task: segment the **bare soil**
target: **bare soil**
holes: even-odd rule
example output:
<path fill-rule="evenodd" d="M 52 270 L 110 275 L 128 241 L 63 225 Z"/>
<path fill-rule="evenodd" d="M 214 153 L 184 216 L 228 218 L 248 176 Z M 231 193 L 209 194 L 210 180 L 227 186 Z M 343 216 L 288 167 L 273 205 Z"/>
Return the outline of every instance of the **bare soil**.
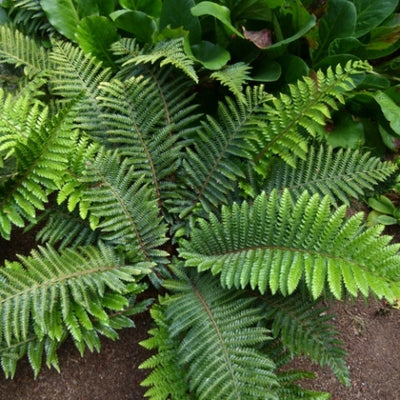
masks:
<path fill-rule="evenodd" d="M 72 342 L 68 341 L 64 344 L 59 353 L 61 372 L 44 368 L 35 381 L 27 360 L 20 361 L 14 380 L 6 380 L 0 373 L 0 400 L 137 400 L 144 399 L 145 389 L 139 385 L 146 375 L 148 371 L 137 369 L 138 365 L 150 356 L 149 352 L 139 345 L 140 341 L 146 338 L 152 323 L 147 313 L 135 316 L 136 327 L 121 331 L 119 340 L 115 342 L 106 339 L 102 340 L 102 349 L 100 353 L 86 353 L 82 359 Z M 301 369 L 313 370 L 318 377 L 313 380 L 306 380 L 301 384 L 311 389 L 330 392 L 333 400 L 400 400 L 400 350 L 397 342 L 400 332 L 400 311 L 390 307 L 382 301 L 370 300 L 368 304 L 360 299 L 352 303 L 335 302 L 331 306 L 331 312 L 336 315 L 335 324 L 348 353 L 347 359 L 352 381 L 349 387 L 342 386 L 328 368 L 321 368 L 314 366 L 306 359 L 299 358 L 294 360 L 290 366 Z M 32 241 L 32 235 L 19 235 L 9 242 L 0 240 L 0 266 L 3 259 L 12 259 L 16 253 L 28 254 Z"/>

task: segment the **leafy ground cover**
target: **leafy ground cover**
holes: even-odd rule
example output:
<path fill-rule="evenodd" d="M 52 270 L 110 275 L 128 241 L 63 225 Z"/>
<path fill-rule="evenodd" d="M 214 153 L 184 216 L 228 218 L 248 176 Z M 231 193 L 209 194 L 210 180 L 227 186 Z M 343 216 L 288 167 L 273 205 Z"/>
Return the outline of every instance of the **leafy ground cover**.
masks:
<path fill-rule="evenodd" d="M 35 381 L 28 360 L 22 360 L 14 380 L 8 380 L 0 375 L 0 399 L 5 400 L 40 400 L 44 399 L 73 400 L 144 400 L 145 389 L 139 383 L 145 378 L 147 371 L 137 369 L 138 365 L 149 357 L 150 353 L 138 344 L 148 336 L 147 332 L 152 325 L 151 317 L 146 313 L 135 316 L 136 328 L 120 330 L 120 339 L 116 342 L 106 339 L 102 339 L 102 349 L 100 353 L 86 352 L 85 357 L 81 357 L 72 342 L 67 341 L 59 351 L 61 371 L 60 375 L 56 370 L 43 369 Z M 339 332 L 348 354 L 346 358 L 351 376 L 351 387 L 341 386 L 329 368 L 322 369 L 312 364 L 305 358 L 296 358 L 289 367 L 312 370 L 317 374 L 317 379 L 301 381 L 304 386 L 317 391 L 326 391 L 332 394 L 331 400 L 391 400 L 400 398 L 400 389 L 398 382 L 400 375 L 400 353 L 398 349 L 398 334 L 400 326 L 400 311 L 389 307 L 383 302 L 371 300 L 367 305 L 363 300 L 359 299 L 353 303 L 334 302 L 330 310 L 336 315 L 334 323 Z M 13 257 L 16 250 L 29 252 L 33 235 L 25 234 L 10 242 L 0 241 L 0 259 Z"/>

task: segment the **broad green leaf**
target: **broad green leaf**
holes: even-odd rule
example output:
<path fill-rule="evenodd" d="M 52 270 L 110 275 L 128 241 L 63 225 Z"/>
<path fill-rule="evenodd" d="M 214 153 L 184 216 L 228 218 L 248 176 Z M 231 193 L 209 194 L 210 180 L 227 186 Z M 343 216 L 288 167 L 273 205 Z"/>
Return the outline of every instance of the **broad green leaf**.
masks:
<path fill-rule="evenodd" d="M 316 17 L 312 14 L 309 19 L 303 27 L 293 35 L 289 37 L 275 43 L 265 49 L 265 51 L 275 50 L 282 47 L 287 45 L 301 38 L 302 37 L 313 28 L 316 24 Z"/>
<path fill-rule="evenodd" d="M 265 58 L 251 66 L 253 67 L 250 79 L 255 81 L 266 82 L 272 82 L 276 81 L 280 78 L 281 74 L 281 67 L 279 63 Z"/>
<path fill-rule="evenodd" d="M 334 148 L 337 147 L 352 148 L 357 149 L 364 141 L 364 129 L 362 123 L 353 119 L 351 115 L 347 113 L 340 112 L 335 115 L 334 124 L 333 130 L 327 134 L 327 140 L 328 144 Z"/>
<path fill-rule="evenodd" d="M 97 0 L 40 0 L 40 4 L 50 22 L 57 31 L 72 41 L 76 41 L 75 34 L 77 30 L 77 27 L 81 19 L 87 16 L 94 15 L 98 15 L 99 11 Z"/>
<path fill-rule="evenodd" d="M 388 95 L 381 91 L 377 91 L 374 97 L 381 109 L 390 126 L 397 135 L 400 135 L 400 108 Z"/>
<path fill-rule="evenodd" d="M 293 83 L 302 78 L 308 75 L 309 71 L 309 68 L 306 62 L 300 57 L 293 55 L 289 54 L 282 57 L 278 60 L 281 66 L 282 70 L 282 77 L 286 83 Z"/>
<path fill-rule="evenodd" d="M 156 32 L 157 28 L 157 24 L 153 18 L 141 11 L 120 10 L 113 12 L 110 16 L 114 22 L 117 27 L 130 33 L 140 42 L 149 43 L 153 43 L 153 37 Z"/>
<path fill-rule="evenodd" d="M 364 35 L 369 32 L 380 24 L 388 17 L 393 13 L 397 6 L 399 0 L 353 0 L 357 13 L 357 20 L 354 33 L 355 37 L 359 37 Z"/>
<path fill-rule="evenodd" d="M 115 7 L 115 1 L 113 0 L 97 0 L 97 4 L 101 15 L 107 16 L 112 12 L 114 11 Z"/>
<path fill-rule="evenodd" d="M 160 31 L 169 26 L 171 28 L 178 28 L 182 27 L 190 33 L 190 43 L 198 43 L 201 39 L 201 27 L 199 18 L 194 16 L 190 11 L 195 5 L 194 0 L 164 0 L 162 6 L 159 24 Z"/>
<path fill-rule="evenodd" d="M 90 53 L 107 66 L 113 65 L 113 62 L 110 50 L 111 44 L 119 40 L 119 36 L 113 23 L 107 18 L 103 16 L 91 16 L 83 18 L 78 26 L 76 36 L 78 42 L 80 46 L 86 53 Z"/>
<path fill-rule="evenodd" d="M 219 45 L 206 41 L 201 41 L 200 43 L 195 45 L 191 46 L 191 50 L 193 55 L 197 61 L 201 63 L 205 68 L 212 70 L 217 70 L 223 67 L 230 59 L 230 55 L 228 51 L 227 51 Z"/>
<path fill-rule="evenodd" d="M 336 0 L 328 3 L 328 10 L 319 21 L 319 40 L 318 47 L 312 54 L 314 62 L 319 61 L 323 56 L 327 54 L 329 46 L 334 39 L 338 38 L 349 37 L 354 34 L 357 18 L 357 12 L 354 4 L 347 0 Z"/>
<path fill-rule="evenodd" d="M 120 0 L 119 2 L 122 7 L 129 10 L 134 10 L 141 11 L 147 14 L 155 17 L 159 17 L 161 12 L 162 6 L 162 0 Z"/>
<path fill-rule="evenodd" d="M 243 38 L 243 35 L 233 26 L 231 22 L 230 11 L 228 8 L 209 1 L 201 2 L 191 9 L 192 14 L 197 17 L 207 15 L 214 17 L 223 23 L 227 28 L 238 36 Z"/>
<path fill-rule="evenodd" d="M 388 214 L 393 214 L 395 210 L 395 206 L 393 204 L 387 197 L 383 196 L 378 196 L 380 197 L 372 198 L 368 199 L 368 205 L 375 210 L 381 213 Z"/>

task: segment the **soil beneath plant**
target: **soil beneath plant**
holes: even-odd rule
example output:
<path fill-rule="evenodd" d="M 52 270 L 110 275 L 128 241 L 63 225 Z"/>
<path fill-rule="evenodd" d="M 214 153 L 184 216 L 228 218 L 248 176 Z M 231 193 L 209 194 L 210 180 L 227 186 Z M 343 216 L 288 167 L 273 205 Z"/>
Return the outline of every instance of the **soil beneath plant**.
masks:
<path fill-rule="evenodd" d="M 72 342 L 66 341 L 59 352 L 61 374 L 53 369 L 44 368 L 35 381 L 27 360 L 20 360 L 15 378 L 9 381 L 0 374 L 0 400 L 143 400 L 146 389 L 139 385 L 149 371 L 137 369 L 138 365 L 152 354 L 140 346 L 139 342 L 147 337 L 147 332 L 151 327 L 151 321 L 147 313 L 134 316 L 136 327 L 120 331 L 120 339 L 114 342 L 107 339 L 102 339 L 102 348 L 100 353 L 86 352 L 82 359 Z M 400 310 L 390 307 L 382 301 L 370 300 L 367 305 L 361 298 L 351 303 L 336 302 L 330 305 L 330 312 L 336 315 L 334 322 L 348 354 L 347 361 L 351 376 L 351 386 L 345 387 L 340 384 L 328 368 L 314 367 L 307 359 L 299 358 L 290 363 L 292 367 L 315 371 L 316 379 L 301 382 L 304 387 L 320 391 L 326 391 L 332 394 L 331 400 L 400 400 L 400 348 L 399 344 L 400 328 Z M 12 259 L 15 253 L 28 254 L 33 240 L 33 234 L 17 234 L 9 243 L 0 239 L 0 266 L 3 259 Z"/>

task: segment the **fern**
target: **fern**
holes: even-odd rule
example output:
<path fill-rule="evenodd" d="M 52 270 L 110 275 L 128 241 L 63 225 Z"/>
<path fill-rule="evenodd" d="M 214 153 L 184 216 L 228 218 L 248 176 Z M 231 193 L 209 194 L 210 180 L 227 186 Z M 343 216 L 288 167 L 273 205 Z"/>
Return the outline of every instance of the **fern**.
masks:
<path fill-rule="evenodd" d="M 175 339 L 183 335 L 178 351 L 178 362 L 187 368 L 186 376 L 191 391 L 196 393 L 198 400 L 211 398 L 226 399 L 230 398 L 239 399 L 257 399 L 261 397 L 267 399 L 278 399 L 274 393 L 274 388 L 277 384 L 274 372 L 274 363 L 267 357 L 257 350 L 257 345 L 268 340 L 268 331 L 264 328 L 255 326 L 259 319 L 258 315 L 259 311 L 254 304 L 254 299 L 242 298 L 239 293 L 225 290 L 219 287 L 215 279 L 209 275 L 198 276 L 190 278 L 180 274 L 181 279 L 177 282 L 167 282 L 165 286 L 176 293 L 166 301 L 166 317 L 171 320 L 170 329 L 170 336 Z M 257 374 L 252 368 L 257 364 Z M 241 316 L 238 320 L 237 314 Z"/>
<path fill-rule="evenodd" d="M 306 160 L 295 159 L 296 169 L 281 162 L 275 164 L 269 177 L 265 190 L 270 193 L 275 188 L 280 191 L 287 189 L 297 198 L 305 189 L 311 194 L 317 193 L 321 195 L 328 195 L 336 206 L 337 201 L 349 205 L 349 198 L 359 199 L 365 195 L 366 191 L 373 191 L 379 183 L 383 182 L 397 170 L 393 164 L 386 162 L 381 162 L 377 157 L 373 157 L 368 153 L 361 154 L 356 150 L 345 150 L 341 149 L 335 152 L 329 147 L 325 147 L 321 145 L 319 149 L 312 146 Z"/>
<path fill-rule="evenodd" d="M 59 254 L 53 249 L 49 247 L 33 251 L 31 257 L 20 257 L 21 262 L 6 263 L 5 267 L 0 270 L 2 285 L 0 291 L 0 319 L 2 323 L 0 331 L 0 342 L 9 348 L 8 358 L 12 359 L 12 347 L 19 352 L 27 351 L 39 360 L 38 356 L 42 353 L 46 338 L 54 342 L 61 342 L 67 333 L 72 336 L 78 345 L 84 343 L 99 346 L 96 331 L 105 332 L 104 326 L 110 325 L 107 310 L 122 310 L 129 304 L 124 295 L 136 290 L 128 285 L 134 280 L 133 276 L 149 272 L 151 267 L 151 263 L 139 263 L 135 265 L 124 265 L 122 260 L 109 248 L 101 246 L 99 251 L 94 248 L 76 250 L 66 250 Z M 48 362 L 52 363 L 56 362 L 54 356 L 48 356 Z M 39 346 L 40 349 L 29 350 L 31 346 Z M 11 374 L 14 369 L 9 366 L 6 370 Z M 33 366 L 37 371 L 36 363 L 31 361 Z M 37 337 L 32 338 L 33 331 Z"/>
<path fill-rule="evenodd" d="M 254 136 L 256 132 L 264 127 L 266 116 L 263 111 L 263 105 L 269 98 L 261 86 L 247 91 L 246 96 L 246 107 L 243 102 L 236 103 L 230 99 L 226 99 L 227 105 L 220 103 L 218 111 L 218 120 L 208 116 L 197 136 L 194 146 L 187 149 L 183 164 L 184 172 L 184 180 L 189 190 L 184 194 L 186 198 L 186 204 L 182 204 L 181 216 L 186 215 L 200 206 L 207 212 L 221 204 L 228 204 L 228 197 L 236 188 L 235 181 L 240 177 L 244 176 L 242 171 L 237 164 L 237 156 L 246 159 L 251 158 L 251 147 L 246 145 L 246 138 Z"/>
<path fill-rule="evenodd" d="M 329 197 L 321 199 L 316 195 L 310 197 L 306 192 L 294 203 L 289 193 L 285 191 L 280 200 L 274 190 L 268 199 L 265 193 L 257 196 L 252 207 L 245 202 L 240 206 L 236 204 L 222 209 L 221 222 L 212 214 L 209 222 L 203 220 L 199 222 L 199 227 L 192 231 L 191 242 L 185 241 L 182 245 L 181 256 L 185 258 L 187 266 L 196 266 L 199 271 L 210 270 L 214 275 L 219 274 L 222 285 L 229 288 L 244 288 L 248 286 L 256 288 L 263 294 L 268 290 L 273 294 L 279 291 L 285 296 L 294 292 L 301 282 L 306 286 L 315 300 L 326 289 L 338 299 L 343 298 L 343 286 L 350 295 L 356 296 L 359 290 L 366 298 L 370 290 L 380 298 L 385 297 L 392 300 L 399 292 L 400 287 L 397 277 L 391 273 L 399 268 L 400 259 L 397 253 L 399 245 L 388 245 L 391 238 L 387 236 L 379 236 L 382 231 L 382 226 L 366 229 L 361 226 L 362 214 L 358 214 L 345 221 L 345 208 L 341 207 L 331 214 Z"/>
<path fill-rule="evenodd" d="M 79 111 L 76 119 L 81 129 L 85 130 L 95 138 L 100 135 L 103 135 L 104 129 L 99 122 L 101 111 L 97 97 L 99 94 L 99 82 L 110 80 L 111 72 L 109 69 L 103 69 L 99 63 L 96 63 L 95 58 L 84 54 L 84 52 L 70 43 L 65 43 L 54 41 L 50 58 L 54 66 L 50 73 L 50 83 L 52 95 L 60 96 L 66 101 L 70 101 L 80 97 L 80 101 L 76 106 Z"/>
<path fill-rule="evenodd" d="M 246 102 L 246 99 L 243 93 L 243 86 L 248 79 L 250 78 L 249 73 L 250 69 L 248 65 L 242 62 L 238 62 L 225 68 L 218 71 L 213 72 L 209 77 L 220 81 L 222 85 L 227 86 L 229 90 L 233 93 L 238 100 L 242 102 Z"/>
<path fill-rule="evenodd" d="M 330 109 L 338 109 L 336 101 L 344 103 L 344 93 L 354 88 L 352 76 L 370 68 L 368 64 L 360 62 L 348 62 L 343 69 L 339 64 L 334 71 L 330 68 L 325 73 L 318 71 L 314 78 L 306 77 L 295 84 L 289 85 L 289 93 L 273 98 L 270 104 L 265 104 L 265 111 L 268 115 L 269 120 L 265 130 L 260 131 L 256 139 L 251 141 L 253 145 L 253 159 L 258 171 L 263 175 L 265 174 L 270 155 L 276 154 L 294 168 L 296 157 L 304 159 L 307 152 L 307 142 L 309 137 L 317 137 L 322 136 L 321 130 L 325 123 L 326 119 L 330 117 Z"/>
<path fill-rule="evenodd" d="M 116 244 L 124 245 L 128 252 L 133 257 L 148 261 L 157 260 L 161 263 L 165 262 L 166 253 L 158 248 L 166 241 L 165 234 L 165 225 L 160 223 L 159 212 L 153 189 L 148 186 L 143 174 L 134 170 L 127 158 L 121 162 L 118 153 L 100 152 L 94 161 L 89 164 L 83 179 L 88 188 L 84 193 L 83 200 L 90 205 L 90 213 L 100 220 L 98 227 L 101 231 L 101 236 L 105 241 Z"/>
<path fill-rule="evenodd" d="M 36 75 L 42 75 L 48 73 L 50 66 L 49 57 L 48 53 L 43 46 L 40 46 L 36 41 L 29 37 L 25 36 L 20 32 L 7 25 L 2 25 L 0 28 L 0 62 L 13 64 L 15 67 L 24 66 L 24 73 L 30 78 Z"/>
<path fill-rule="evenodd" d="M 3 237 L 9 238 L 12 224 L 22 227 L 25 219 L 32 222 L 36 219 L 36 209 L 43 210 L 49 194 L 61 186 L 63 179 L 63 173 L 66 168 L 68 157 L 74 146 L 75 138 L 71 132 L 72 128 L 70 110 L 67 108 L 50 120 L 45 121 L 48 114 L 46 107 L 41 113 L 34 109 L 33 113 L 28 114 L 26 130 L 22 132 L 17 141 L 16 135 L 11 134 L 12 142 L 14 144 L 13 153 L 17 161 L 17 167 L 13 178 L 6 182 L 4 189 L 0 195 L 0 232 Z"/>
<path fill-rule="evenodd" d="M 172 65 L 183 72 L 194 81 L 198 83 L 198 77 L 193 66 L 194 63 L 192 59 L 185 54 L 183 42 L 182 38 L 159 42 L 155 47 L 148 52 L 137 54 L 133 54 L 133 57 L 127 60 L 123 66 L 131 64 L 151 63 L 153 64 L 161 59 L 160 66 Z M 120 50 L 121 46 L 116 48 Z"/>
<path fill-rule="evenodd" d="M 257 297 L 258 301 L 262 303 L 265 318 L 271 322 L 271 328 L 273 336 L 280 339 L 284 347 L 289 349 L 291 355 L 308 355 L 312 361 L 318 363 L 322 366 L 328 365 L 333 371 L 341 382 L 348 385 L 350 383 L 349 372 L 345 363 L 345 352 L 341 343 L 337 338 L 337 332 L 329 322 L 333 317 L 326 312 L 326 308 L 319 307 L 317 302 L 308 300 L 297 293 L 287 298 L 283 297 L 266 295 L 262 297 Z"/>

